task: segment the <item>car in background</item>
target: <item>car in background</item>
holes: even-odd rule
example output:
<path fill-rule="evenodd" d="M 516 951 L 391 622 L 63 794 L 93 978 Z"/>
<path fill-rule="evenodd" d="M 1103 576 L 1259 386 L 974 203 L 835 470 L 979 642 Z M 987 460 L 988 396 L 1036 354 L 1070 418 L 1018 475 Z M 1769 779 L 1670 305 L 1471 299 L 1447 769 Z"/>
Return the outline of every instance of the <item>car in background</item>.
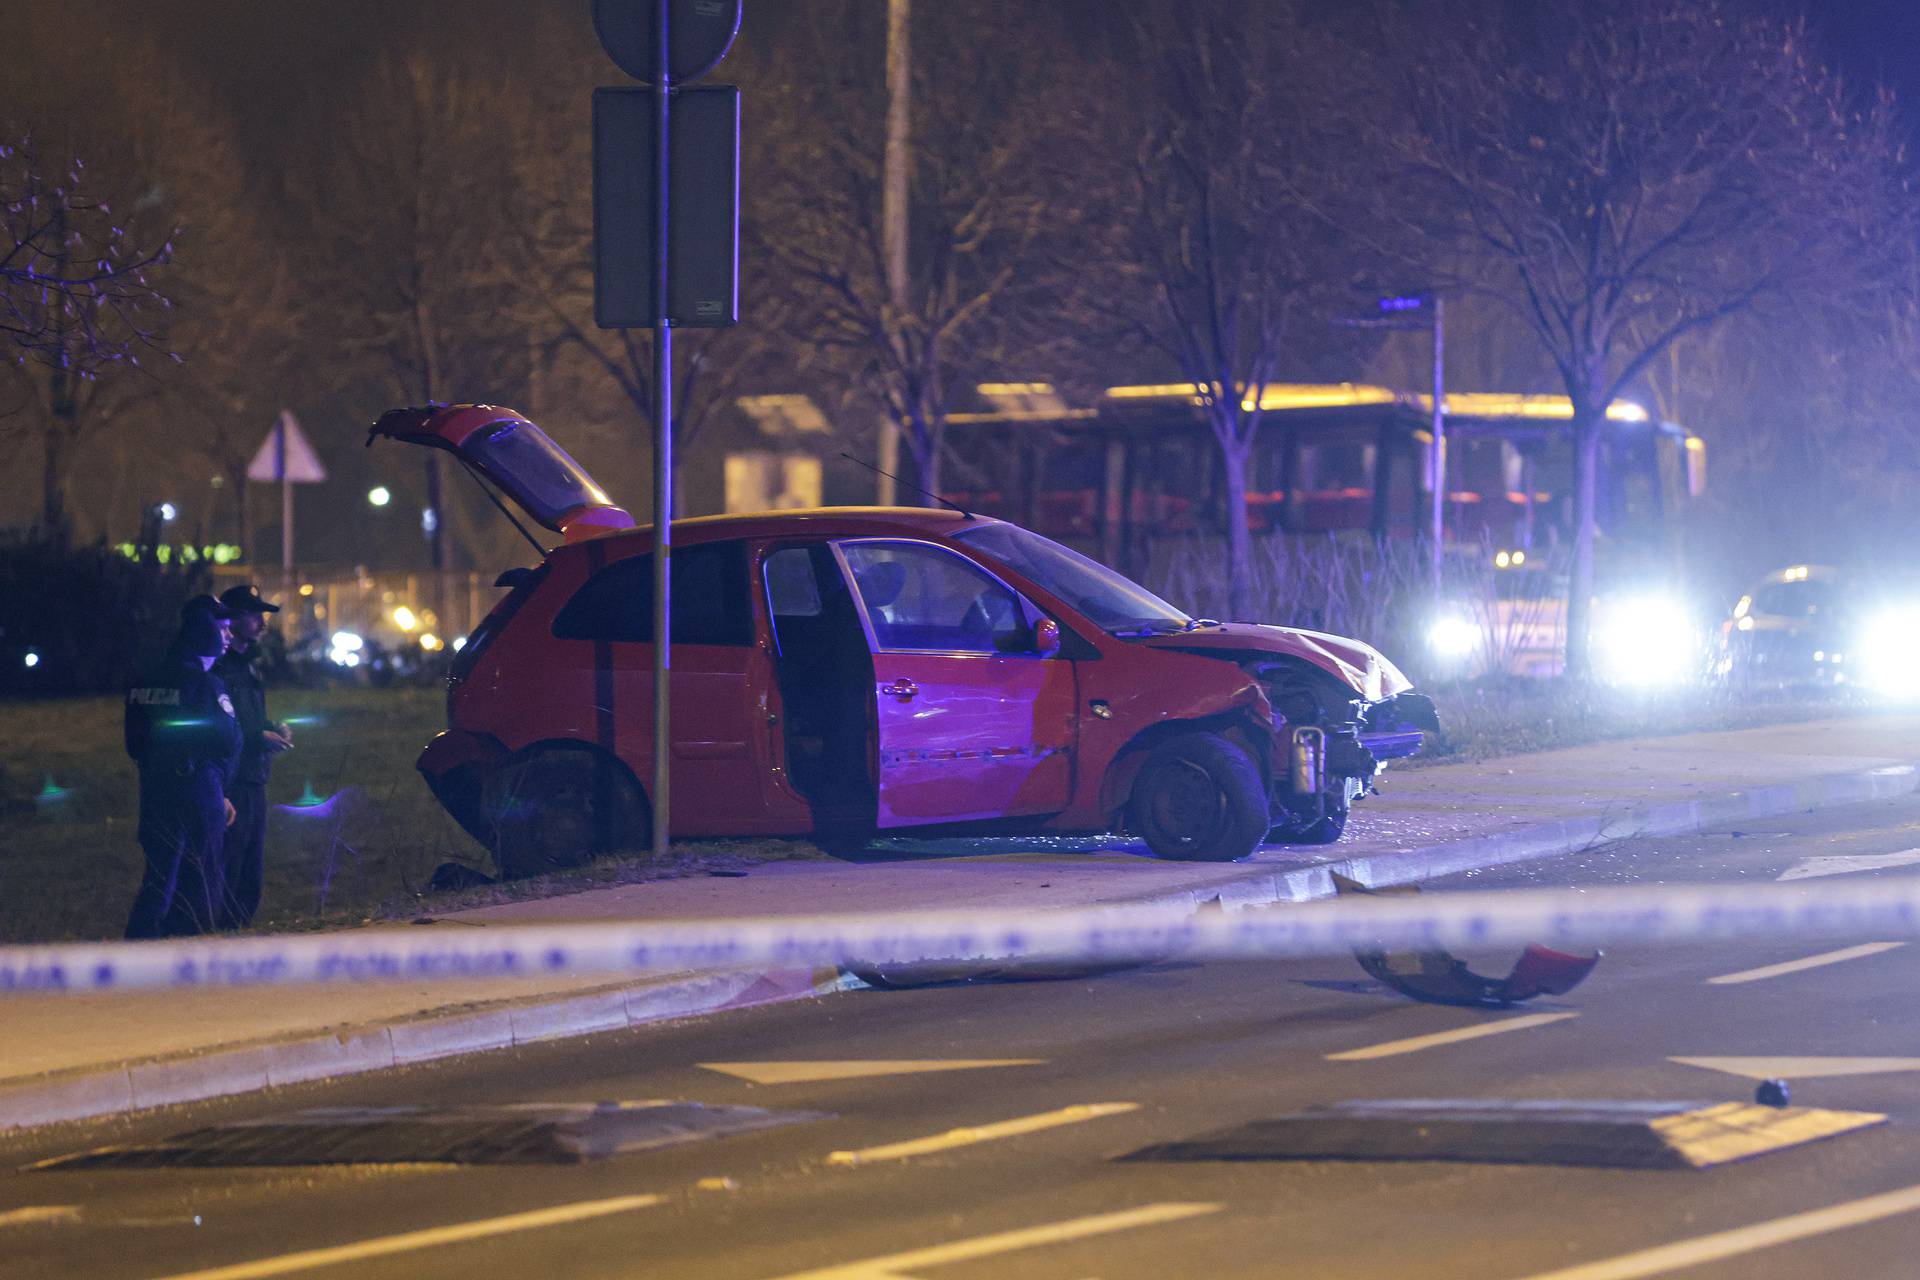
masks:
<path fill-rule="evenodd" d="M 858 844 L 878 833 L 961 831 L 1012 833 L 1133 831 L 1165 858 L 1223 860 L 1244 857 L 1264 841 L 1332 842 L 1387 761 L 1416 753 L 1437 726 L 1433 706 L 1388 659 L 1361 641 L 1287 628 L 1193 618 L 1111 569 L 1022 527 L 957 509 L 839 508 L 676 520 L 672 556 L 672 832 L 677 836 L 810 835 L 832 844 Z M 440 803 L 493 852 L 503 875 L 524 876 L 647 842 L 652 764 L 652 538 L 533 422 L 506 408 L 466 405 L 390 411 L 370 435 L 448 451 L 564 541 L 537 564 L 502 575 L 509 591 L 451 663 L 447 726 L 418 762 Z"/>
<path fill-rule="evenodd" d="M 1728 686 L 1743 690 L 1856 690 L 1870 697 L 1910 698 L 1920 694 L 1920 665 L 1914 658 L 1914 637 L 1920 633 L 1920 581 L 1910 571 L 1848 571 L 1830 566 L 1801 563 L 1772 572 L 1741 597 L 1721 626 L 1715 672 Z"/>
<path fill-rule="evenodd" d="M 1850 607 L 1853 585 L 1845 574 L 1831 566 L 1801 564 L 1770 572 L 1741 596 L 1721 625 L 1714 674 L 1736 690 L 1832 688 L 1848 682 L 1853 619 Z"/>

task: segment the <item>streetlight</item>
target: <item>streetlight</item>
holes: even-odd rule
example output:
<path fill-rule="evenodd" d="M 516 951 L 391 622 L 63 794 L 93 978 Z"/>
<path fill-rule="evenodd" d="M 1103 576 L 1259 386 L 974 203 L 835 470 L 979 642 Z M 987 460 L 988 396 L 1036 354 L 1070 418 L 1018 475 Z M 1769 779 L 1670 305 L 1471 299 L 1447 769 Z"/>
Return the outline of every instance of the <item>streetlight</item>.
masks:
<path fill-rule="evenodd" d="M 370 504 L 376 507 L 385 507 L 391 502 L 392 494 L 386 486 L 376 486 L 367 492 L 367 499 Z"/>
<path fill-rule="evenodd" d="M 177 508 L 170 502 L 161 502 L 156 506 L 155 511 L 162 523 L 172 521 L 178 516 Z"/>

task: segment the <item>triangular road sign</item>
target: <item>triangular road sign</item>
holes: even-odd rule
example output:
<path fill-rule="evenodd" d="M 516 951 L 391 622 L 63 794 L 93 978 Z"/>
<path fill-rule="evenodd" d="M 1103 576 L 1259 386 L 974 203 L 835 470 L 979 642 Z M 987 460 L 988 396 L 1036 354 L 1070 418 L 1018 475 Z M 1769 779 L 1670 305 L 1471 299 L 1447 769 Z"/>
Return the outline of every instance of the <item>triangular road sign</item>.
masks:
<path fill-rule="evenodd" d="M 319 483 L 326 479 L 325 468 L 291 412 L 284 409 L 248 466 L 247 477 L 254 481 L 277 482 L 283 479 L 282 467 L 284 449 L 284 479 L 292 483 Z"/>

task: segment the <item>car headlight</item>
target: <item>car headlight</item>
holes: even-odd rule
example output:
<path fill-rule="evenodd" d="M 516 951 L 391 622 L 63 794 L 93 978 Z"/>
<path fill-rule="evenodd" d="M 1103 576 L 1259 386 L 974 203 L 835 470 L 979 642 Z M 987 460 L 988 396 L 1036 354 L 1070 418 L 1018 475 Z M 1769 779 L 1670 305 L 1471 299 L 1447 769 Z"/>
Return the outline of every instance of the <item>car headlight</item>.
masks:
<path fill-rule="evenodd" d="M 1920 666 L 1915 660 L 1916 643 L 1920 641 L 1920 603 L 1891 608 L 1871 617 L 1862 629 L 1855 654 L 1848 656 L 1859 672 L 1858 679 L 1876 692 L 1902 698 L 1920 696 Z"/>
<path fill-rule="evenodd" d="M 1449 660 L 1458 660 L 1468 657 L 1482 647 L 1484 638 L 1482 628 L 1461 616 L 1447 615 L 1437 619 L 1430 625 L 1427 635 L 1428 645 L 1438 657 Z"/>
<path fill-rule="evenodd" d="M 1693 620 L 1687 607 L 1676 597 L 1654 594 L 1627 598 L 1602 607 L 1594 638 L 1594 651 L 1602 676 L 1616 683 L 1646 687 L 1678 683 L 1696 669 L 1698 656 Z"/>

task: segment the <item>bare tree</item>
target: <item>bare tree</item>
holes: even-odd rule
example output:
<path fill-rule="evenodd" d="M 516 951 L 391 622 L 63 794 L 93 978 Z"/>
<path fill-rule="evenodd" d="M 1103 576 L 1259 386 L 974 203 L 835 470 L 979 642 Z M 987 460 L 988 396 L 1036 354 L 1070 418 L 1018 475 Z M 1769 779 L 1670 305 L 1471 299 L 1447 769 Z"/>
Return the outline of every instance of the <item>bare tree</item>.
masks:
<path fill-rule="evenodd" d="M 540 50 L 542 71 L 527 87 L 533 107 L 510 125 L 513 215 L 503 240 L 535 350 L 545 395 L 582 411 L 607 405 L 633 427 L 591 442 L 629 456 L 648 443 L 654 407 L 652 331 L 639 329 L 602 330 L 595 324 L 592 244 L 590 90 L 605 73 L 602 55 L 580 58 L 578 44 Z M 738 325 L 676 330 L 674 398 L 675 510 L 688 515 L 680 498 L 680 482 L 705 433 L 731 403 L 780 364 L 792 345 L 782 340 L 782 295 L 751 290 Z"/>
<path fill-rule="evenodd" d="M 16 364 L 41 366 L 45 380 L 35 379 L 44 456 L 40 528 L 49 538 L 64 539 L 68 530 L 64 487 L 71 454 L 97 420 L 86 412 L 100 376 L 115 366 L 138 366 L 142 356 L 167 355 L 162 338 L 170 300 L 149 278 L 171 258 L 170 241 L 132 236 L 106 200 L 91 194 L 83 184 L 83 164 L 76 158 L 51 168 L 32 138 L 0 147 L 0 312 L 0 334 L 13 349 Z"/>
<path fill-rule="evenodd" d="M 1077 250 L 1099 262 L 1078 295 L 1083 308 L 1116 324 L 1192 384 L 1222 462 L 1230 610 L 1243 618 L 1251 608 L 1250 542 L 1244 499 L 1267 386 L 1301 365 L 1302 348 L 1328 345 L 1327 317 L 1344 275 L 1333 213 L 1346 185 L 1344 127 L 1351 100 L 1334 71 L 1340 64 L 1325 34 L 1304 21 L 1300 6 L 1286 2 L 1256 6 L 1208 0 L 1188 5 L 1156 5 L 1136 11 L 1126 63 L 1146 68 L 1130 95 L 1085 95 L 1082 120 L 1085 158 L 1074 170 L 1099 199 L 1082 202 Z"/>
<path fill-rule="evenodd" d="M 317 283 L 308 308 L 326 310 L 313 323 L 351 362 L 383 370 L 395 396 L 406 404 L 519 396 L 528 375 L 527 329 L 506 247 L 513 208 L 503 191 L 503 148 L 515 95 L 494 69 L 458 64 L 449 56 L 417 52 L 383 54 L 349 98 L 349 105 L 329 124 L 303 199 L 308 276 Z M 477 561 L 493 540 L 494 524 L 440 483 L 439 457 L 428 457 L 423 505 L 433 510 L 443 533 L 429 531 L 436 569 L 448 568 L 441 549 L 447 532 Z"/>
<path fill-rule="evenodd" d="M 1392 202 L 1405 244 L 1421 244 L 1439 261 L 1471 264 L 1454 285 L 1504 302 L 1541 340 L 1573 404 L 1575 542 L 1568 603 L 1568 670 L 1588 670 L 1599 457 L 1608 407 L 1676 341 L 1711 328 L 1765 299 L 1807 290 L 1833 292 L 1867 272 L 1883 240 L 1908 234 L 1888 101 L 1857 106 L 1812 57 L 1804 29 L 1755 15 L 1735 0 L 1599 0 L 1577 8 L 1493 6 L 1451 10 L 1444 23 L 1405 26 L 1387 40 L 1381 93 L 1393 106 L 1373 144 L 1390 165 L 1376 188 Z"/>
<path fill-rule="evenodd" d="M 956 394 L 990 366 L 998 314 L 1010 308 L 1014 291 L 1033 285 L 1031 253 L 1045 214 L 1026 168 L 1049 113 L 1035 103 L 1050 85 L 1026 4 L 925 5 L 915 12 L 915 45 L 940 52 L 915 58 L 906 307 L 897 306 L 889 286 L 882 212 L 885 129 L 883 8 L 849 3 L 813 15 L 756 88 L 759 107 L 749 154 L 749 174 L 760 190 L 750 233 L 791 297 L 795 337 L 852 366 L 906 441 L 922 487 L 939 492 L 946 422 Z"/>

